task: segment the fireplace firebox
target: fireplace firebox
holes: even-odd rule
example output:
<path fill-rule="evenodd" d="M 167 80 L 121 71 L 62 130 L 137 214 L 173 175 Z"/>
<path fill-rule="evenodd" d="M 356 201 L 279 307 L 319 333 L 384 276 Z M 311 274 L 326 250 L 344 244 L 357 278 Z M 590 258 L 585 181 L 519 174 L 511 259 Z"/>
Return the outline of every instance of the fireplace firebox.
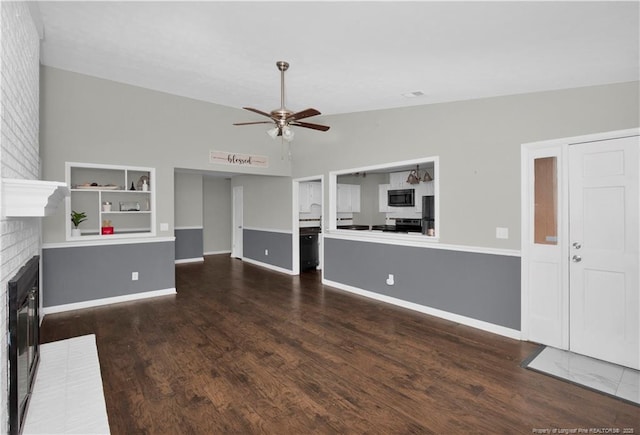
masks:
<path fill-rule="evenodd" d="M 39 256 L 33 256 L 8 283 L 9 353 L 9 433 L 13 435 L 21 432 L 33 385 L 39 360 Z"/>

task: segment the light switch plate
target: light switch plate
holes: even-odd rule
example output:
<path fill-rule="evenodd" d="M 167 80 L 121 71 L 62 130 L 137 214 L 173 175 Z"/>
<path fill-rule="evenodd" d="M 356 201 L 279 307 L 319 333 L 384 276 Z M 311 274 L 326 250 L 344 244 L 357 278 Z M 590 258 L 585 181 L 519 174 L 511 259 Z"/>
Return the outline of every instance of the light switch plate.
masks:
<path fill-rule="evenodd" d="M 500 227 L 496 227 L 496 238 L 499 239 L 508 239 L 509 237 L 509 232 L 508 228 Z"/>

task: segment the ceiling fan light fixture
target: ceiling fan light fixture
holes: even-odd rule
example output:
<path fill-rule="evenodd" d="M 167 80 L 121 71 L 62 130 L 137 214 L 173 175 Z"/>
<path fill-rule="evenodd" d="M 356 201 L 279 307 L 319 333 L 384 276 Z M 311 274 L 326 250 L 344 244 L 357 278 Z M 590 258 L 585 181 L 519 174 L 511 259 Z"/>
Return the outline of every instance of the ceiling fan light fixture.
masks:
<path fill-rule="evenodd" d="M 285 140 L 289 142 L 293 140 L 294 136 L 294 131 L 289 126 L 285 126 L 282 130 L 282 135 Z"/>
<path fill-rule="evenodd" d="M 279 131 L 278 127 L 274 127 L 266 131 L 266 133 L 273 139 L 275 139 L 278 135 Z"/>

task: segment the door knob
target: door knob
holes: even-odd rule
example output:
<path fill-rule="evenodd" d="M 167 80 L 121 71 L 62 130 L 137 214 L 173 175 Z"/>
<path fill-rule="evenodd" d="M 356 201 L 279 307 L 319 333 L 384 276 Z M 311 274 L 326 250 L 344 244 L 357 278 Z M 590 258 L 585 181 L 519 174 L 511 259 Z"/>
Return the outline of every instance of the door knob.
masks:
<path fill-rule="evenodd" d="M 572 244 L 575 249 L 579 249 L 581 248 L 581 244 L 579 242 L 575 242 Z"/>
<path fill-rule="evenodd" d="M 581 256 L 577 255 L 575 255 L 572 257 L 572 261 L 578 263 L 576 262 L 581 262 L 582 259 Z"/>

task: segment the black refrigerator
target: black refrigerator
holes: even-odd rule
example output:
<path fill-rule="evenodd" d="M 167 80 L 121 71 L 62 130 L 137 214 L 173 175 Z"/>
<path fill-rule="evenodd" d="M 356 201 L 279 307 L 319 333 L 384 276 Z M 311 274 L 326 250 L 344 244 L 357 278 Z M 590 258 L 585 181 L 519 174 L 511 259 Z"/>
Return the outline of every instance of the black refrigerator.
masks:
<path fill-rule="evenodd" d="M 434 198 L 433 194 L 428 196 L 422 196 L 422 230 L 423 234 L 427 234 L 428 230 L 435 228 L 435 213 Z"/>

